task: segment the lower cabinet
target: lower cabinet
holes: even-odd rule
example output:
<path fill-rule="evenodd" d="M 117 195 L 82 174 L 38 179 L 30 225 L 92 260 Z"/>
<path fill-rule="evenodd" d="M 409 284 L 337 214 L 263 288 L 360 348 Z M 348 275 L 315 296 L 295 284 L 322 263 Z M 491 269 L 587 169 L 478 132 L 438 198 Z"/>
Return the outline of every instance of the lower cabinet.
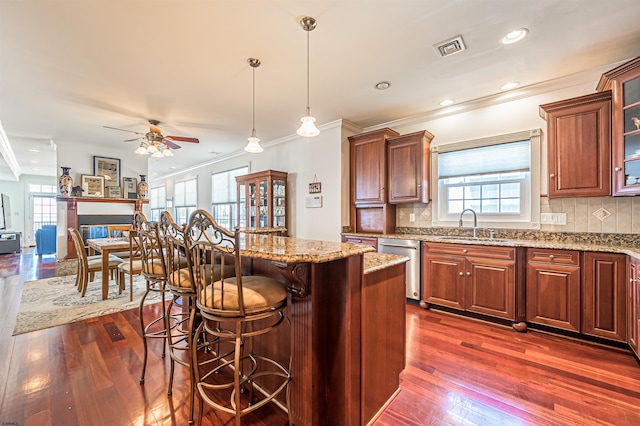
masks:
<path fill-rule="evenodd" d="M 589 335 L 620 341 L 627 342 L 627 327 L 626 266 L 627 256 L 622 254 L 588 252 L 584 252 L 583 263 L 582 304 L 582 333 Z"/>
<path fill-rule="evenodd" d="M 623 342 L 627 341 L 627 319 L 626 276 L 625 271 L 626 255 L 607 253 L 543 249 L 530 249 L 527 252 L 526 296 L 526 322 L 536 323 L 584 334 Z"/>
<path fill-rule="evenodd" d="M 515 321 L 516 317 L 516 253 L 515 248 L 423 242 L 422 251 L 423 255 L 422 270 L 423 281 L 422 285 L 423 305 L 434 304 Z"/>
<path fill-rule="evenodd" d="M 627 296 L 627 319 L 628 317 L 627 325 L 628 337 L 627 341 L 636 356 L 640 357 L 640 286 L 639 282 L 640 278 L 639 260 L 630 257 L 628 272 L 627 289 L 628 289 Z"/>
<path fill-rule="evenodd" d="M 580 332 L 580 252 L 574 251 L 537 249 L 527 249 L 526 294 L 526 321 L 555 327 L 576 332 Z"/>

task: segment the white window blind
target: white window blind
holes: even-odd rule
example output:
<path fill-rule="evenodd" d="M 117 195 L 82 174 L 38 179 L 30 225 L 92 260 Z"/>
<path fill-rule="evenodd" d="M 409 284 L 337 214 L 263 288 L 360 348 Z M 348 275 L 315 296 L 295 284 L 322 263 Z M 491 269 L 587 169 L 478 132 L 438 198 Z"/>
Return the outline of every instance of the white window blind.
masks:
<path fill-rule="evenodd" d="M 164 209 L 166 206 L 166 186 L 161 186 L 163 187 L 152 188 L 150 192 L 150 209 Z"/>
<path fill-rule="evenodd" d="M 242 167 L 240 168 L 218 173 L 212 175 L 212 204 L 227 203 L 234 203 L 237 201 L 236 180 L 235 181 L 236 176 L 245 175 L 248 171 L 248 167 Z"/>
<path fill-rule="evenodd" d="M 175 207 L 192 206 L 197 206 L 197 179 L 193 179 L 188 181 L 178 182 L 175 185 L 174 193 L 175 199 Z"/>
<path fill-rule="evenodd" d="M 492 173 L 500 173 L 522 171 L 529 171 L 530 163 L 530 140 L 525 140 L 516 142 L 494 145 L 449 152 L 445 152 L 438 155 L 438 172 L 439 178 L 445 178 L 487 174 Z"/>

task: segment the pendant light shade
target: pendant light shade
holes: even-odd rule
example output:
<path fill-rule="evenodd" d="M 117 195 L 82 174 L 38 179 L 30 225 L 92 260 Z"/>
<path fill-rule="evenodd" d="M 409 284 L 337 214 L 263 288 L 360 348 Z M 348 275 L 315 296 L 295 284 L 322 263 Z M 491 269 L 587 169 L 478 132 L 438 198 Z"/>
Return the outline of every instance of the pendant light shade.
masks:
<path fill-rule="evenodd" d="M 304 137 L 312 137 L 317 136 L 320 132 L 315 123 L 315 118 L 311 116 L 310 110 L 309 79 L 310 68 L 309 39 L 309 33 L 316 28 L 316 20 L 311 17 L 304 17 L 300 22 L 302 27 L 307 33 L 307 98 L 306 115 L 300 120 L 302 123 L 300 127 L 297 131 L 297 134 Z"/>
<path fill-rule="evenodd" d="M 261 65 L 260 59 L 250 58 L 247 61 L 252 68 L 253 74 L 253 82 L 252 103 L 253 107 L 252 114 L 252 132 L 251 137 L 248 138 L 248 142 L 244 149 L 246 152 L 253 153 L 259 153 L 264 150 L 260 144 L 260 139 L 256 136 L 255 123 L 255 69 Z"/>
<path fill-rule="evenodd" d="M 141 155 L 148 155 L 148 152 L 144 142 L 141 142 L 139 146 L 135 151 L 136 154 Z"/>

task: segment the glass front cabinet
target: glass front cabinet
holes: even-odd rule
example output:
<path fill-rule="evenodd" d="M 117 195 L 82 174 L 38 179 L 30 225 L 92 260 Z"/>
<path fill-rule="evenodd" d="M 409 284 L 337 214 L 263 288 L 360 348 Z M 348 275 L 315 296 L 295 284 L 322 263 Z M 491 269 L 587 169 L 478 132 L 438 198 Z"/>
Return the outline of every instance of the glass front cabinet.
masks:
<path fill-rule="evenodd" d="M 640 195 L 640 56 L 630 61 L 604 74 L 600 80 L 597 90 L 601 91 L 611 89 L 613 97 L 612 112 L 612 137 L 613 195 Z"/>
<path fill-rule="evenodd" d="M 286 228 L 287 224 L 287 172 L 268 170 L 236 177 L 238 196 L 238 223 L 241 229 Z"/>

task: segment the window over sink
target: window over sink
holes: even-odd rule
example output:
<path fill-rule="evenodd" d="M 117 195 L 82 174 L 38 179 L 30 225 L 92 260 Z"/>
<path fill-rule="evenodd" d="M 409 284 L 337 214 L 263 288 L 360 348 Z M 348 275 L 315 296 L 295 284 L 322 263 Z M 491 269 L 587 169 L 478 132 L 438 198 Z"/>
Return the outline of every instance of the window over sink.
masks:
<path fill-rule="evenodd" d="M 479 226 L 499 226 L 505 228 L 539 228 L 540 131 L 536 130 L 520 132 L 481 139 L 436 146 L 432 150 L 434 177 L 437 181 L 437 195 L 434 199 L 434 226 L 458 226 L 460 215 L 464 209 L 472 209 L 477 213 Z"/>

